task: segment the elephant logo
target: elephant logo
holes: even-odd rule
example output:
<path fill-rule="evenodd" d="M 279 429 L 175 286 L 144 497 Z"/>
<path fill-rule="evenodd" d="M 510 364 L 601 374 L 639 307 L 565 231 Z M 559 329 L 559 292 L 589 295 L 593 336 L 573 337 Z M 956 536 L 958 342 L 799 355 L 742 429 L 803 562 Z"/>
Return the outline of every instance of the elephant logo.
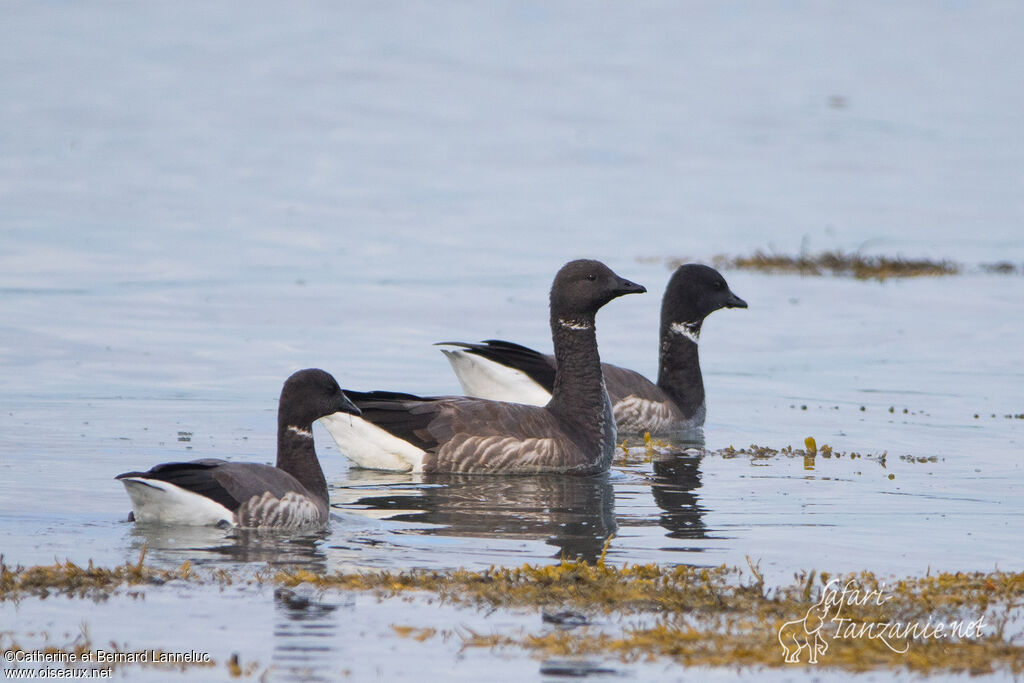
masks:
<path fill-rule="evenodd" d="M 822 630 L 827 620 L 829 609 L 829 605 L 826 599 L 827 590 L 818 602 L 810 607 L 803 618 L 787 622 L 780 627 L 778 637 L 781 646 L 787 663 L 800 663 L 800 652 L 806 648 L 808 655 L 808 662 L 816 665 L 818 655 L 823 654 L 828 650 L 829 642 L 822 636 Z"/>

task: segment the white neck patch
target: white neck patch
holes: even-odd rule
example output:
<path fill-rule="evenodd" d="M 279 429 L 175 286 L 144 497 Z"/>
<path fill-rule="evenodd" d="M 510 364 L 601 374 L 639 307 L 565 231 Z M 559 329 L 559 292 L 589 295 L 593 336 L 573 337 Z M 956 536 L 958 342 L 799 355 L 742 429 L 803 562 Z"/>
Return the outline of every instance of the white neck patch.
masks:
<path fill-rule="evenodd" d="M 699 343 L 700 323 L 678 322 L 670 324 L 669 328 L 670 333 L 680 334 L 696 344 Z"/>
<path fill-rule="evenodd" d="M 301 437 L 313 439 L 313 435 L 311 431 L 303 429 L 299 427 L 289 425 L 287 429 L 291 432 Z"/>
<path fill-rule="evenodd" d="M 573 320 L 559 319 L 558 321 L 561 326 L 568 329 L 577 330 L 586 330 L 593 329 L 591 325 L 584 321 L 577 321 Z"/>

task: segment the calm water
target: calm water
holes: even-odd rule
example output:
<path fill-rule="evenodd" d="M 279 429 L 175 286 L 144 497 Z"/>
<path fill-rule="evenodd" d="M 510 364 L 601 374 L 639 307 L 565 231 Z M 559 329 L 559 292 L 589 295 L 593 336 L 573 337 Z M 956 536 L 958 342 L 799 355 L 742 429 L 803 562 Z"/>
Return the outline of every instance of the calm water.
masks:
<path fill-rule="evenodd" d="M 317 569 L 487 566 L 595 556 L 611 532 L 610 561 L 745 565 L 749 555 L 774 582 L 802 569 L 869 570 L 889 574 L 1024 568 L 1023 421 L 1003 417 L 1024 412 L 1024 277 L 983 275 L 970 266 L 1003 259 L 1024 265 L 1024 121 L 1022 8 L 1013 3 L 779 4 L 702 3 L 288 5 L 9 4 L 0 34 L 0 433 L 0 549 L 7 564 L 135 560 L 144 544 L 153 565 L 198 564 L 246 572 L 274 563 L 306 563 Z M 956 259 L 970 267 L 964 276 L 884 283 L 726 272 L 751 309 L 716 312 L 700 340 L 709 408 L 704 457 L 670 457 L 619 467 L 599 479 L 419 477 L 350 470 L 320 427 L 315 430 L 336 513 L 330 531 L 310 538 L 255 538 L 207 530 L 142 531 L 124 522 L 129 501 L 113 475 L 171 459 L 211 456 L 250 461 L 273 460 L 276 401 L 282 380 L 299 367 L 322 366 L 351 388 L 454 394 L 459 387 L 433 341 L 502 337 L 549 349 L 545 295 L 555 270 L 571 257 L 598 257 L 652 293 L 611 303 L 598 318 L 602 357 L 655 376 L 658 307 L 669 270 L 658 260 L 805 248 Z M 70 643 L 84 623 L 94 642 L 208 651 L 221 663 L 234 651 L 283 678 L 477 678 L 493 674 L 496 654 L 460 650 L 459 639 L 417 641 L 393 637 L 392 624 L 486 630 L 538 626 L 534 613 L 495 613 L 336 594 L 316 597 L 311 607 L 252 587 L 224 591 L 170 586 L 103 603 L 55 600 L 0 604 L 0 630 Z M 716 452 L 729 445 L 799 446 L 804 438 L 887 459 L 827 460 L 724 458 Z M 566 665 L 509 652 L 496 657 L 504 677 L 517 680 L 556 677 Z M 577 663 L 649 680 L 684 675 L 674 664 Z M 170 674 L 132 669 L 131 678 Z"/>

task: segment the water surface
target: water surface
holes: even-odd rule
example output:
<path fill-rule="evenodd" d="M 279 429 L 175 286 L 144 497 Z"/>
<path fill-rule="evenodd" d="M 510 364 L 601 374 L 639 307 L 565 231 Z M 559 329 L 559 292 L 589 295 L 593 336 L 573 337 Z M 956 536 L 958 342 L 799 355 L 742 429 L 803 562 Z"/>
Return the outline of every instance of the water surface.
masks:
<path fill-rule="evenodd" d="M 260 462 L 273 460 L 276 402 L 282 380 L 300 367 L 324 367 L 350 388 L 454 394 L 459 387 L 433 341 L 500 337 L 548 349 L 547 291 L 556 268 L 573 257 L 598 257 L 651 292 L 611 303 L 597 318 L 602 357 L 654 377 L 660 295 L 670 274 L 661 260 L 808 248 L 1024 264 L 1024 145 L 1021 118 L 1021 9 L 1012 3 L 801 5 L 610 3 L 337 7 L 313 2 L 291 7 L 183 4 L 160 6 L 12 4 L 0 29 L 0 200 L 0 551 L 8 564 L 133 562 L 145 545 L 148 562 L 250 572 L 271 563 L 334 569 L 474 568 L 597 556 L 611 533 L 608 561 L 738 565 L 756 561 L 771 582 L 805 569 L 893 574 L 1024 568 L 1021 442 L 1024 372 L 1024 277 L 978 274 L 880 283 L 729 272 L 726 278 L 751 308 L 716 312 L 705 324 L 700 345 L 709 405 L 703 456 L 667 456 L 621 465 L 596 478 L 415 477 L 351 470 L 321 428 L 315 430 L 336 513 L 330 531 L 305 538 L 268 538 L 210 530 L 146 530 L 125 523 L 129 501 L 113 475 L 164 461 L 205 456 Z M 310 606 L 259 587 L 219 589 L 147 589 L 145 600 L 28 600 L 0 605 L 4 630 L 72 641 L 84 623 L 94 642 L 210 651 L 221 664 L 234 652 L 283 678 L 410 679 L 491 675 L 540 680 L 576 666 L 595 678 L 604 669 L 647 680 L 684 676 L 672 663 L 536 662 L 521 653 L 462 652 L 457 636 L 420 642 L 394 637 L 393 624 L 536 629 L 539 615 L 388 602 L 361 595 L 315 595 Z M 725 446 L 800 446 L 807 435 L 863 459 L 721 457 Z"/>

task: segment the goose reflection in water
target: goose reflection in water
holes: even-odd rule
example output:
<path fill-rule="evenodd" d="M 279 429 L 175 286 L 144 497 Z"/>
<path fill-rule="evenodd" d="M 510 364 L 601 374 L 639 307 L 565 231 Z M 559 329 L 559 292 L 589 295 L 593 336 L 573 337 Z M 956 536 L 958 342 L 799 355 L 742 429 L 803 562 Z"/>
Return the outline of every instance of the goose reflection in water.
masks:
<path fill-rule="evenodd" d="M 344 507 L 389 520 L 431 524 L 437 527 L 418 529 L 417 533 L 488 538 L 543 540 L 560 550 L 554 556 L 593 562 L 599 557 L 606 540 L 617 529 L 614 511 L 614 490 L 606 474 L 589 477 L 571 477 L 555 475 L 515 476 L 432 474 L 412 482 L 369 491 L 358 487 L 362 482 L 350 486 L 342 497 L 347 499 Z M 340 492 L 335 489 L 335 501 Z"/>
<path fill-rule="evenodd" d="M 701 539 L 707 537 L 707 529 L 703 520 L 704 509 L 700 504 L 696 491 L 701 485 L 700 458 L 681 454 L 669 457 L 656 459 L 652 462 L 654 472 L 651 483 L 652 493 L 656 504 L 662 511 L 659 518 L 659 524 L 668 531 L 667 537 L 678 539 Z"/>
<path fill-rule="evenodd" d="M 337 680 L 335 676 L 327 673 L 330 669 L 330 663 L 337 657 L 339 633 L 344 630 L 344 624 L 359 623 L 351 617 L 356 605 L 355 596 L 345 592 L 324 592 L 304 584 L 293 588 L 277 587 L 274 592 L 274 643 L 272 657 L 274 680 L 291 681 L 330 681 Z M 340 609 L 344 614 L 335 613 Z"/>
<path fill-rule="evenodd" d="M 216 527 L 206 527 L 163 525 L 137 525 L 130 531 L 132 551 L 139 552 L 146 548 L 148 562 L 177 566 L 187 560 L 196 565 L 206 565 L 224 562 L 264 563 L 274 565 L 300 565 L 311 571 L 327 571 L 327 558 L 322 549 L 330 531 L 319 530 L 302 533 L 270 530 L 232 529 L 226 532 Z"/>

